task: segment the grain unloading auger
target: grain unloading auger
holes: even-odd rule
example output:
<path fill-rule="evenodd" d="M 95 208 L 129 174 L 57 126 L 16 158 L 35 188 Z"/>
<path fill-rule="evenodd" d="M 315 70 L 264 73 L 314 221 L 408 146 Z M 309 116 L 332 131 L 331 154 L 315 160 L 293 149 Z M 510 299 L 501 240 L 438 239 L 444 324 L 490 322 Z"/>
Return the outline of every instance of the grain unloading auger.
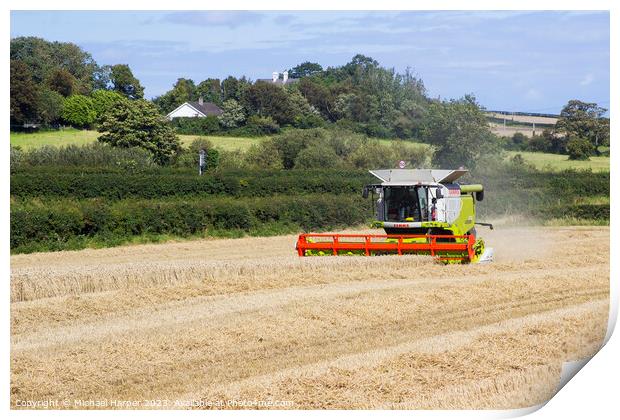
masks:
<path fill-rule="evenodd" d="M 475 223 L 475 201 L 482 201 L 484 194 L 483 186 L 479 184 L 459 184 L 455 181 L 468 172 L 467 170 L 403 169 L 386 169 L 369 171 L 382 182 L 364 186 L 363 197 L 371 196 L 375 206 L 375 220 L 372 227 L 382 227 L 386 234 L 320 234 L 308 233 L 300 234 L 296 246 L 299 256 L 348 255 L 364 255 L 368 256 L 393 254 L 402 255 L 412 254 L 421 255 L 429 255 L 447 263 L 491 262 L 493 258 L 493 248 L 485 248 L 484 240 L 477 238 L 475 225 L 494 226 L 486 223 Z"/>

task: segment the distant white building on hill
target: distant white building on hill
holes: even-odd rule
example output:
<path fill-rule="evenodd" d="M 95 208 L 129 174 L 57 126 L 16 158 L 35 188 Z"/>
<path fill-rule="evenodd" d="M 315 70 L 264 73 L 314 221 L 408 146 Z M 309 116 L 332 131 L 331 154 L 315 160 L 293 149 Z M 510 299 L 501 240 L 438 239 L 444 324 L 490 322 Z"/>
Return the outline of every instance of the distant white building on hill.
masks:
<path fill-rule="evenodd" d="M 295 83 L 299 81 L 299 79 L 293 78 L 289 78 L 288 70 L 281 73 L 277 71 L 273 71 L 271 79 L 257 79 L 256 82 L 260 82 L 271 83 L 278 85 L 286 85 Z"/>
<path fill-rule="evenodd" d="M 167 118 L 171 120 L 174 118 L 183 117 L 196 117 L 200 118 L 208 116 L 218 116 L 222 114 L 223 110 L 213 103 L 209 102 L 204 102 L 201 96 L 197 102 L 185 102 L 167 115 Z"/>

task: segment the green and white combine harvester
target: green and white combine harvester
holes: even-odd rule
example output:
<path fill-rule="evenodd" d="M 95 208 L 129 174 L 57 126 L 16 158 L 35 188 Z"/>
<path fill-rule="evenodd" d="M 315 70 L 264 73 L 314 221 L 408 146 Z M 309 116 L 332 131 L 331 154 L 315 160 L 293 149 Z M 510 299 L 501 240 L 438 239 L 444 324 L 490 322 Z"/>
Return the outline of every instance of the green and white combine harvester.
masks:
<path fill-rule="evenodd" d="M 484 241 L 477 237 L 476 224 L 494 228 L 490 223 L 476 223 L 475 202 L 484 199 L 484 187 L 479 184 L 458 184 L 457 180 L 469 171 L 463 169 L 453 170 L 421 169 L 382 169 L 369 172 L 382 182 L 364 186 L 363 198 L 371 196 L 374 203 L 375 219 L 371 226 L 384 229 L 386 234 L 356 234 L 306 233 L 299 235 L 296 247 L 299 256 L 348 255 L 430 255 L 446 263 L 473 263 L 492 262 L 494 249 L 485 247 Z"/>

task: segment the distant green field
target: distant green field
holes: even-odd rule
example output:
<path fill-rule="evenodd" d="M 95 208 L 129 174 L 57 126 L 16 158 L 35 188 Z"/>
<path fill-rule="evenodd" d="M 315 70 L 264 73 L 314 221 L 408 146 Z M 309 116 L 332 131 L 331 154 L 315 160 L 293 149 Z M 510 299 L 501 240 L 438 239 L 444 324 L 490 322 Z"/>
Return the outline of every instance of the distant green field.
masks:
<path fill-rule="evenodd" d="M 46 145 L 61 146 L 66 146 L 71 144 L 78 145 L 83 145 L 95 141 L 99 134 L 95 131 L 79 130 L 70 128 L 65 130 L 53 131 L 48 131 L 32 133 L 10 133 L 10 144 L 13 146 L 19 146 L 25 150 Z"/>
<path fill-rule="evenodd" d="M 10 133 L 10 144 L 26 150 L 46 145 L 65 146 L 72 144 L 81 145 L 96 141 L 99 134 L 97 131 L 69 129 L 64 130 L 32 133 Z M 533 152 L 508 152 L 508 158 L 520 153 L 527 162 L 534 165 L 538 169 L 555 171 L 567 169 L 591 169 L 598 172 L 610 170 L 610 157 L 593 157 L 587 161 L 570 161 L 567 156 L 563 155 Z M 195 139 L 199 137 L 207 138 L 219 149 L 229 151 L 240 150 L 245 151 L 252 145 L 257 144 L 269 137 L 257 137 L 253 138 L 241 137 L 178 135 L 184 147 L 188 145 Z M 388 144 L 393 140 L 379 139 L 382 144 Z"/>
<path fill-rule="evenodd" d="M 66 146 L 71 144 L 82 145 L 96 141 L 99 134 L 97 131 L 69 129 L 58 131 L 41 132 L 24 134 L 25 133 L 10 133 L 10 144 L 13 146 L 19 146 L 25 150 L 47 145 L 58 146 Z M 218 149 L 230 151 L 239 150 L 245 151 L 251 146 L 260 142 L 269 137 L 237 137 L 217 136 L 179 135 L 182 144 L 186 146 L 199 137 L 206 138 L 212 142 Z M 383 139 L 377 139 L 384 144 L 388 144 L 393 140 Z"/>
<path fill-rule="evenodd" d="M 10 133 L 10 144 L 13 146 L 19 146 L 23 149 L 26 150 L 47 145 L 55 146 L 82 145 L 96 141 L 99 134 L 97 131 L 69 129 L 58 131 L 54 131 L 31 133 Z M 244 150 L 248 149 L 251 145 L 258 143 L 266 137 L 251 138 L 237 137 L 207 136 L 185 135 L 178 135 L 184 147 L 188 145 L 195 139 L 199 137 L 207 138 L 217 147 L 223 150 L 228 150 L 233 151 L 239 149 Z"/>
<path fill-rule="evenodd" d="M 610 170 L 610 157 L 592 157 L 587 161 L 573 161 L 568 159 L 568 156 L 564 155 L 534 152 L 508 152 L 508 156 L 512 157 L 517 154 L 521 154 L 525 161 L 535 166 L 537 169 L 558 171 L 568 169 L 590 169 L 595 172 L 605 172 Z"/>
<path fill-rule="evenodd" d="M 251 146 L 260 142 L 269 137 L 235 137 L 213 136 L 182 135 L 181 135 L 179 135 L 181 142 L 184 146 L 188 146 L 194 140 L 198 138 L 205 138 L 212 142 L 214 146 L 222 150 L 232 151 L 237 150 L 246 150 Z"/>

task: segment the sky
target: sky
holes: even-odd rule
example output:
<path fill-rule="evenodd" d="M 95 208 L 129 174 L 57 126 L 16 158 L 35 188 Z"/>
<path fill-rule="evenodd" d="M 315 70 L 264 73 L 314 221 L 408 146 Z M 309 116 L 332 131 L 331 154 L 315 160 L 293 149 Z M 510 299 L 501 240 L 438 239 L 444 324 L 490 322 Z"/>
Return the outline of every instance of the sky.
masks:
<path fill-rule="evenodd" d="M 305 61 L 318 62 L 324 67 L 344 65 L 357 53 L 373 57 L 383 66 L 402 72 L 408 67 L 423 81 L 430 97 L 454 98 L 473 93 L 481 104 L 491 110 L 556 113 L 571 99 L 578 99 L 609 107 L 610 83 L 610 25 L 608 11 L 402 11 L 147 11 L 11 11 L 11 36 L 37 36 L 53 41 L 73 42 L 92 54 L 98 64 L 128 64 L 145 88 L 145 95 L 150 98 L 163 94 L 181 77 L 193 79 L 197 83 L 209 77 L 246 76 L 251 79 L 270 78 L 273 71 L 283 71 Z"/>

